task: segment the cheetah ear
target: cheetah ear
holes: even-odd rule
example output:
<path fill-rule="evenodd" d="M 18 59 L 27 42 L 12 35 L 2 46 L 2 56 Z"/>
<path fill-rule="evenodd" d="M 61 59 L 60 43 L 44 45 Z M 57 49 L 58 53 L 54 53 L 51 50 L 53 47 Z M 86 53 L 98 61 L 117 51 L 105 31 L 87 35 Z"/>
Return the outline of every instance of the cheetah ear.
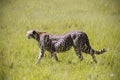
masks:
<path fill-rule="evenodd" d="M 34 34 L 39 33 L 35 30 L 34 29 L 32 33 Z"/>

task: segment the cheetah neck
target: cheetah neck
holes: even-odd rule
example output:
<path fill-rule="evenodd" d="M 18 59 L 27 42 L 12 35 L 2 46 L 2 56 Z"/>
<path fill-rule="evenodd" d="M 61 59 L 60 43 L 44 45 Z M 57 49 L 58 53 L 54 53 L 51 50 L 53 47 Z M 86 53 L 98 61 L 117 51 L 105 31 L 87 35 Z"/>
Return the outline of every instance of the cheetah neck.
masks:
<path fill-rule="evenodd" d="M 34 39 L 39 42 L 40 40 L 40 38 L 38 34 L 36 34 L 36 37 L 35 35 Z"/>

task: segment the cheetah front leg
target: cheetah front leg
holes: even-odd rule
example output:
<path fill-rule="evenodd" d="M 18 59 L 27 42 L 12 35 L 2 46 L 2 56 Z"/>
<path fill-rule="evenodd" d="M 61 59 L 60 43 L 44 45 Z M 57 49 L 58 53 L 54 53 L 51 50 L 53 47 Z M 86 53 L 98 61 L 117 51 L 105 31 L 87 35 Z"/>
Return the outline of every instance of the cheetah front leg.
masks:
<path fill-rule="evenodd" d="M 60 62 L 57 56 L 56 52 L 51 52 L 51 57 L 53 57 L 56 61 Z"/>
<path fill-rule="evenodd" d="M 37 65 L 40 61 L 40 60 L 44 55 L 44 49 L 42 47 L 39 53 L 38 58 L 36 62 Z"/>

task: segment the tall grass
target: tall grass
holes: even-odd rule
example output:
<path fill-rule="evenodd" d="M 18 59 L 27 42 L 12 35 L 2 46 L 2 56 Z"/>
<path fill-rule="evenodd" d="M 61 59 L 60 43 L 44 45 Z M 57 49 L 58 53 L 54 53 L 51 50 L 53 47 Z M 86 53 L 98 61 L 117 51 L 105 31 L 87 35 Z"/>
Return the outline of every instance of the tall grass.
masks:
<path fill-rule="evenodd" d="M 119 3 L 120 1 L 116 0 L 106 0 L 108 1 L 102 0 L 48 0 L 2 0 L 0 3 L 0 80 L 119 80 L 120 78 L 120 69 L 119 71 L 120 62 L 119 64 L 120 58 L 120 38 L 119 34 L 120 34 L 119 28 L 120 22 L 120 12 Z M 44 57 L 38 65 L 34 65 L 37 58 L 39 50 L 37 43 L 35 40 L 28 40 L 25 35 L 27 30 L 31 30 L 29 29 L 37 29 L 41 31 L 45 31 L 54 34 L 62 34 L 68 32 L 72 30 L 80 30 L 86 32 L 90 40 L 90 43 L 93 48 L 97 50 L 101 49 L 105 47 L 109 50 L 109 51 L 102 55 L 96 55 L 96 56 L 98 63 L 96 64 L 93 62 L 91 56 L 83 53 L 84 61 L 80 62 L 75 53 L 73 49 L 73 48 L 69 51 L 62 53 L 58 54 L 58 56 L 61 62 L 57 63 L 54 59 L 51 59 L 50 53 L 46 52 Z"/>

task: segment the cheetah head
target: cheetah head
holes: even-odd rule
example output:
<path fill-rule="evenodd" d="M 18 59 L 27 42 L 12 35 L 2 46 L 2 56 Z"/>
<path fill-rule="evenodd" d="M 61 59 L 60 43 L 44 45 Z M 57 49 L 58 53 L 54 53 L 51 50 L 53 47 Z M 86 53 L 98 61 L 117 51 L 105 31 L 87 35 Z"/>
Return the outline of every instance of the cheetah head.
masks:
<path fill-rule="evenodd" d="M 28 39 L 32 39 L 30 38 L 37 39 L 39 36 L 38 31 L 36 30 L 31 30 L 27 31 L 26 35 Z"/>

